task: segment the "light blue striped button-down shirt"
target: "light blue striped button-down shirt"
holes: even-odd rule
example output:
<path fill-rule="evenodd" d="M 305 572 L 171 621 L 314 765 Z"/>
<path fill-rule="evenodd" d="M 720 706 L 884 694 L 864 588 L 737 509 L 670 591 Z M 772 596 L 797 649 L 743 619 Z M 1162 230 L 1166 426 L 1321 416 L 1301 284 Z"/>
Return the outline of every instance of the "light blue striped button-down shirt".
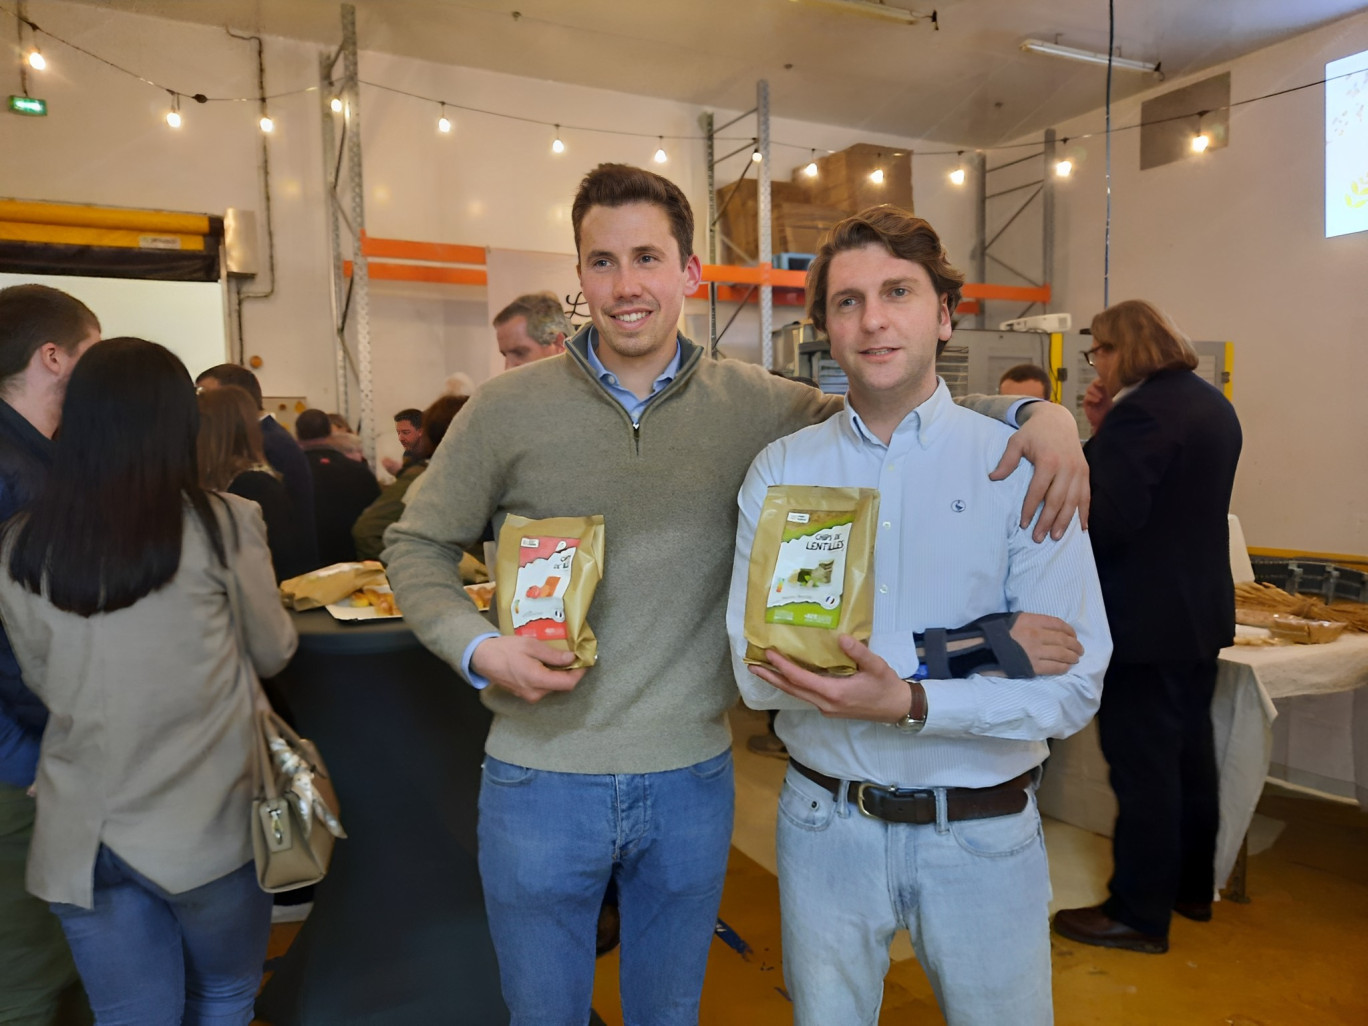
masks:
<path fill-rule="evenodd" d="M 754 461 L 739 495 L 740 517 L 728 619 L 736 676 L 744 698 L 751 707 L 781 709 L 775 729 L 796 759 L 828 776 L 905 787 L 995 785 L 1039 764 L 1047 754 L 1044 738 L 1067 736 L 1082 728 L 1096 712 L 1112 646 L 1090 543 L 1075 520 L 1061 540 L 1035 543 L 1018 519 L 1033 468 L 1025 464 L 1001 483 L 987 479 L 1012 433 L 1007 426 L 956 406 L 942 381 L 933 396 L 906 417 L 885 447 L 852 409 L 770 444 Z M 1081 660 L 1066 675 L 1016 680 L 975 675 L 966 679 L 925 681 L 929 712 L 924 730 L 912 736 L 883 723 L 826 718 L 807 703 L 770 687 L 745 669 L 743 623 L 748 562 L 758 516 L 770 484 L 805 484 L 878 488 L 880 502 L 874 564 L 874 630 L 869 645 L 904 678 L 918 669 L 913 633 L 935 627 L 955 628 L 990 612 L 1023 610 L 1059 616 L 1073 626 L 1085 651 Z"/>

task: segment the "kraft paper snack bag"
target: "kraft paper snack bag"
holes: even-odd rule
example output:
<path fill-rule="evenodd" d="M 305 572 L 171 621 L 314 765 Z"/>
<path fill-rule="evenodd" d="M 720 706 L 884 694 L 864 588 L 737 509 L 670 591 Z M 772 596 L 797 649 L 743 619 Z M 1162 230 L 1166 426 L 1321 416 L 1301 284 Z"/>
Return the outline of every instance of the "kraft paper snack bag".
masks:
<path fill-rule="evenodd" d="M 873 631 L 873 552 L 879 497 L 876 489 L 786 485 L 769 486 L 756 529 L 750 558 L 744 624 L 747 663 L 765 664 L 765 650 L 773 649 L 814 672 L 846 676 L 856 671 L 855 663 L 839 648 L 838 637 L 844 633 L 866 642 Z"/>
<path fill-rule="evenodd" d="M 603 516 L 566 517 L 535 520 L 509 514 L 500 530 L 497 549 L 496 594 L 500 630 L 502 634 L 532 637 L 576 655 L 569 668 L 590 667 L 596 662 L 597 642 L 586 618 L 603 569 Z"/>

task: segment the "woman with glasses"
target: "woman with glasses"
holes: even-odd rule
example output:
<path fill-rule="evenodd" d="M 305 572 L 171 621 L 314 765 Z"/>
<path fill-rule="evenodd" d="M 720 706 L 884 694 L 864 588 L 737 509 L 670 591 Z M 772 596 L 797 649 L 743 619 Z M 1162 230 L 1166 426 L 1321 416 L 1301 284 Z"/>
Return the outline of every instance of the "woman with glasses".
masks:
<path fill-rule="evenodd" d="M 198 415 L 194 385 L 180 360 L 160 345 L 127 337 L 95 345 L 73 371 L 62 409 L 62 429 L 46 484 L 27 510 L 0 530 L 0 609 L 25 681 L 51 710 L 36 769 L 36 821 L 26 876 L 29 891 L 50 903 L 62 925 L 99 1026 L 245 1026 L 250 1022 L 270 929 L 271 897 L 257 887 L 249 825 L 253 795 L 254 713 L 258 698 L 247 660 L 264 676 L 280 671 L 295 650 L 296 634 L 279 600 L 259 508 L 244 499 L 202 489 L 196 462 Z"/>
<path fill-rule="evenodd" d="M 1098 715 L 1099 735 L 1119 809 L 1113 837 L 1114 866 L 1109 899 L 1099 906 L 1064 910 L 1056 915 L 1055 931 L 1076 941 L 1152 953 L 1167 951 L 1171 912 L 1202 922 L 1211 918 L 1218 811 L 1218 785 L 1210 711 L 1219 650 L 1234 642 L 1234 593 L 1229 561 L 1227 516 L 1242 436 L 1234 409 L 1220 391 L 1194 373 L 1199 361 L 1190 343 L 1168 317 L 1148 302 L 1132 299 L 1109 308 L 1092 319 L 1093 348 L 1085 354 L 1099 375 L 1086 392 L 1084 409 L 1096 432 L 1086 447 L 1093 493 L 1089 527 L 1114 645 Z"/>

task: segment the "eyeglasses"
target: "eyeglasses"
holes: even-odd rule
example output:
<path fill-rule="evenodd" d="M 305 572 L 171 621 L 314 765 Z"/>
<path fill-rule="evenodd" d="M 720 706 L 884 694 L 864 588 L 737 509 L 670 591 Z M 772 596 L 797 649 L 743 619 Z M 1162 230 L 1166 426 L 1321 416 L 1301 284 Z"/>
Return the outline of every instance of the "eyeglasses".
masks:
<path fill-rule="evenodd" d="M 1102 351 L 1111 351 L 1113 346 L 1103 343 L 1098 343 L 1088 350 L 1081 351 L 1087 364 L 1091 367 L 1096 367 L 1094 360 L 1095 354 Z"/>

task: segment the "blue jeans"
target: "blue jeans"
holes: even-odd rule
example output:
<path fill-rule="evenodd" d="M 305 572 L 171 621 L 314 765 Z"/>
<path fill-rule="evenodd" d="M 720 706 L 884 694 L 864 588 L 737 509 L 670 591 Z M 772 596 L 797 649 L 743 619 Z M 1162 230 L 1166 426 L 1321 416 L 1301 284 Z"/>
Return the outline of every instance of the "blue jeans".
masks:
<path fill-rule="evenodd" d="M 589 1017 L 595 966 L 595 933 L 601 901 L 610 878 L 617 882 L 621 929 L 620 991 L 625 1026 L 696 1026 L 705 968 L 723 886 L 733 822 L 734 799 L 731 751 L 679 770 L 638 775 L 569 774 L 529 769 L 486 757 L 479 806 L 479 861 L 491 931 L 499 963 L 502 988 L 513 1026 L 584 1026 Z"/>
<path fill-rule="evenodd" d="M 1042 831 L 1033 796 L 1022 813 L 994 818 L 946 822 L 941 799 L 939 823 L 922 825 L 891 824 L 871 818 L 790 768 L 781 794 L 777 830 L 777 856 L 781 903 L 784 977 L 795 1006 L 795 1026 L 873 1026 L 878 1022 L 891 941 L 898 928 L 906 928 L 949 1026 L 1041 1026 L 1052 1022 L 1050 942 L 1047 911 L 1051 893 Z"/>
<path fill-rule="evenodd" d="M 205 885 L 179 894 L 170 894 L 128 866 L 108 848 L 100 846 L 94 869 L 94 909 L 53 902 L 99 1026 L 247 1026 L 253 1018 L 253 1003 L 260 984 L 269 935 L 272 897 L 259 889 L 252 863 Z"/>

